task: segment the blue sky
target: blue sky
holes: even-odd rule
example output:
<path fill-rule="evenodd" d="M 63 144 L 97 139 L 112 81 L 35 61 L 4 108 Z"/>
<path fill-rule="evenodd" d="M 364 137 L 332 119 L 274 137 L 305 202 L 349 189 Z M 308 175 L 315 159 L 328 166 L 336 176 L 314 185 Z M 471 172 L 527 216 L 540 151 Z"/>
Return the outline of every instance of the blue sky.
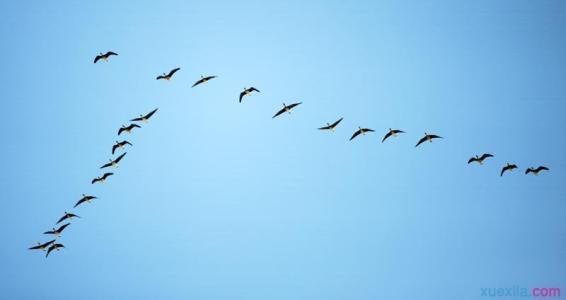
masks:
<path fill-rule="evenodd" d="M 561 1 L 434 1 L 237 1 L 112 1 L 8 2 L 0 10 L 3 68 L 0 77 L 4 116 L 1 120 L 4 170 L 0 176 L 0 217 L 5 231 L 0 249 L 0 291 L 8 299 L 361 299 L 479 299 L 482 287 L 561 287 L 566 292 L 565 144 L 563 134 L 566 127 L 566 5 Z M 89 181 L 102 173 L 98 168 L 109 159 L 118 128 L 130 119 L 159 107 L 151 122 L 127 138 L 134 144 L 109 182 L 94 187 Z M 51 228 L 65 210 L 69 211 L 83 193 L 99 196 L 96 202 L 71 210 L 83 218 L 73 222 L 60 240 L 67 248 L 45 259 L 42 253 L 26 250 L 36 242 L 49 240 L 40 233 Z M 496 156 L 483 166 L 465 164 L 468 157 L 488 151 Z M 282 104 L 303 101 L 292 114 L 270 119 Z M 425 131 L 443 136 L 443 140 L 413 148 Z M 92 64 L 95 54 L 111 50 L 120 54 L 108 63 Z M 547 165 L 552 171 L 537 177 L 523 175 L 525 167 Z M 378 131 L 350 142 L 348 137 L 361 125 Z M 171 82 L 156 81 L 154 77 L 175 67 L 182 67 Z M 408 133 L 382 144 L 381 139 L 390 126 Z M 262 91 L 238 104 L 239 91 L 251 85 Z M 344 116 L 335 133 L 319 132 L 316 128 Z M 498 172 L 506 162 L 516 163 L 521 169 L 501 178 Z M 217 79 L 197 88 L 189 88 L 202 75 L 218 75 Z"/>

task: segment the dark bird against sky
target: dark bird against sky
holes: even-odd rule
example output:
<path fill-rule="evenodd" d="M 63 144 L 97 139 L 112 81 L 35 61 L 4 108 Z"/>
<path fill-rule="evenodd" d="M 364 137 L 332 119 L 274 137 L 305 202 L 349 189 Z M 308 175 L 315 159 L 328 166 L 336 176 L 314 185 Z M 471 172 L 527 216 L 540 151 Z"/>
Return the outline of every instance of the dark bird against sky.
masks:
<path fill-rule="evenodd" d="M 98 177 L 92 180 L 91 183 L 92 184 L 94 184 L 98 182 L 103 183 L 107 180 L 108 177 L 114 175 L 114 173 L 104 173 L 104 175 L 100 177 Z"/>
<path fill-rule="evenodd" d="M 515 169 L 517 169 L 517 166 L 515 164 L 511 164 L 507 163 L 506 166 L 503 167 L 501 171 L 500 176 L 504 176 L 503 175 L 505 172 L 510 171 L 510 172 L 514 170 Z"/>
<path fill-rule="evenodd" d="M 118 133 L 119 136 L 122 132 L 131 133 L 134 128 L 140 128 L 142 127 L 136 124 L 131 124 L 127 127 L 123 125 L 122 126 L 119 130 Z"/>
<path fill-rule="evenodd" d="M 132 145 L 129 141 L 124 140 L 120 142 L 116 141 L 116 144 L 113 145 L 112 150 L 112 154 L 114 155 L 116 150 L 118 149 L 122 149 L 127 145 L 133 146 Z"/>
<path fill-rule="evenodd" d="M 283 104 L 283 108 L 276 113 L 272 118 L 274 118 L 286 112 L 290 114 L 292 109 L 301 104 L 303 103 L 301 102 L 297 102 L 299 103 L 293 103 L 287 106 L 284 102 Z"/>
<path fill-rule="evenodd" d="M 393 129 L 389 128 L 389 132 L 383 137 L 382 142 L 382 143 L 390 137 L 395 137 L 400 133 L 404 133 L 404 131 L 396 129 Z"/>
<path fill-rule="evenodd" d="M 207 77 L 201 76 L 201 79 L 200 79 L 193 84 L 192 87 L 193 88 L 198 85 L 205 83 L 211 80 L 212 79 L 216 78 L 218 76 L 205 76 Z"/>
<path fill-rule="evenodd" d="M 468 164 L 473 163 L 471 162 L 476 162 L 481 165 L 483 165 L 485 159 L 492 157 L 494 157 L 493 155 L 488 153 L 484 153 L 481 157 L 477 155 L 476 156 L 471 158 L 468 160 Z"/>
<path fill-rule="evenodd" d="M 443 138 L 437 135 L 432 134 L 430 135 L 425 132 L 425 136 L 419 140 L 415 147 L 417 147 L 421 144 L 426 141 L 430 141 L 428 142 L 432 143 L 433 139 L 438 139 Z"/>
<path fill-rule="evenodd" d="M 249 87 L 251 88 L 244 88 L 244 90 L 240 93 L 239 100 L 240 104 L 242 101 L 244 96 L 251 95 L 252 92 L 256 92 L 260 93 L 261 92 L 257 89 L 253 87 Z"/>
<path fill-rule="evenodd" d="M 366 133 L 367 132 L 373 132 L 375 131 L 369 128 L 364 128 L 358 127 L 358 130 L 351 136 L 350 141 L 354 139 L 355 138 L 360 135 L 364 136 Z"/>
<path fill-rule="evenodd" d="M 92 199 L 97 199 L 97 197 L 88 195 L 82 194 L 83 197 L 75 204 L 74 208 L 75 208 L 85 202 L 90 203 Z"/>
<path fill-rule="evenodd" d="M 318 130 L 333 131 L 335 131 L 336 126 L 344 119 L 342 118 L 338 119 L 338 120 L 331 124 L 330 123 L 326 123 L 326 126 L 325 126 L 318 128 Z"/>
<path fill-rule="evenodd" d="M 168 73 L 169 74 L 163 73 L 163 74 L 156 77 L 156 80 L 164 79 L 169 81 L 170 80 L 171 80 L 173 75 L 178 71 L 180 70 L 180 68 L 176 68 L 172 70 Z"/>
<path fill-rule="evenodd" d="M 101 53 L 95 57 L 94 62 L 95 63 L 96 63 L 100 60 L 102 60 L 106 62 L 108 62 L 108 58 L 113 55 L 117 56 L 118 54 L 114 52 L 110 51 L 109 51 L 105 53 L 106 54 Z"/>
<path fill-rule="evenodd" d="M 101 169 L 109 167 L 112 167 L 117 168 L 119 163 L 127 153 L 128 152 L 126 152 L 122 154 L 115 159 L 114 160 L 110 159 L 109 161 L 111 162 L 105 164 L 99 168 Z"/>
<path fill-rule="evenodd" d="M 57 236 L 55 237 L 60 237 L 65 228 L 71 224 L 69 223 L 67 223 L 63 225 L 56 229 L 54 227 L 52 230 L 44 232 L 44 234 L 49 234 Z"/>
<path fill-rule="evenodd" d="M 145 123 L 147 123 L 152 116 L 158 109 L 159 108 L 157 108 L 145 115 L 141 115 L 138 117 L 131 120 L 129 121 L 136 122 L 141 121 Z"/>
<path fill-rule="evenodd" d="M 544 170 L 545 171 L 549 171 L 549 168 L 548 168 L 544 166 L 540 166 L 536 168 L 537 169 L 531 167 L 526 170 L 525 173 L 526 174 L 532 173 L 533 175 L 538 176 L 540 172 Z"/>

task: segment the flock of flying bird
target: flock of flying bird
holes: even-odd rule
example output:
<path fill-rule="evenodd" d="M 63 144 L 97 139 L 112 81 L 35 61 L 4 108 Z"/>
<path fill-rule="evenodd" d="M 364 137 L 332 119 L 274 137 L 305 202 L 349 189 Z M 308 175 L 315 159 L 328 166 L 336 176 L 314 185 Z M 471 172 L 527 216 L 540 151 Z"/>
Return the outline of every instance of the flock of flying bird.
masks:
<path fill-rule="evenodd" d="M 69 221 L 57 228 L 44 232 L 47 235 L 51 235 L 55 238 L 45 243 L 37 243 L 37 245 L 29 248 L 31 250 L 39 250 L 46 251 L 46 258 L 53 251 L 58 251 L 65 246 L 56 240 L 61 237 L 63 231 L 72 223 L 68 222 L 75 218 L 80 218 L 78 215 L 64 211 L 64 215 L 55 223 L 57 225 L 64 221 Z M 298 102 L 287 105 L 283 102 L 283 108 L 276 112 L 272 118 L 275 118 L 285 113 L 290 114 L 293 109 L 302 104 L 302 102 Z M 475 163 L 483 165 L 486 159 L 494 157 L 492 154 L 486 153 L 481 156 L 477 155 L 468 159 L 468 164 Z M 110 159 L 109 162 L 101 166 L 100 169 L 112 167 L 116 168 L 121 160 L 127 155 L 126 151 L 114 159 Z M 360 127 L 350 136 L 350 141 L 360 136 L 364 136 L 368 133 L 375 132 L 373 129 Z M 431 143 L 436 139 L 442 139 L 442 137 L 435 134 L 429 134 L 425 132 L 424 137 L 418 140 L 416 147 L 427 141 Z M 132 123 L 128 126 L 122 125 L 118 132 L 118 137 L 123 133 L 129 134 L 136 128 L 142 128 L 138 124 Z M 109 57 L 119 55 L 116 53 L 108 50 L 105 54 L 101 53 L 95 57 L 94 61 L 95 65 L 100 60 L 108 62 Z M 157 108 L 147 114 L 130 120 L 130 122 L 140 122 L 147 123 L 152 116 L 159 110 Z M 118 150 L 132 145 L 128 140 L 118 141 L 112 146 L 112 156 Z M 260 93 L 260 91 L 254 87 L 244 88 L 239 97 L 240 104 L 244 98 L 254 93 Z M 328 123 L 324 126 L 317 129 L 323 131 L 335 131 L 337 126 L 342 122 L 343 118 L 341 118 L 332 123 Z M 382 143 L 391 137 L 395 137 L 406 132 L 401 130 L 388 128 L 389 130 L 382 139 Z M 76 208 L 84 203 L 89 203 L 98 197 L 83 194 L 81 199 L 77 201 L 73 208 Z M 181 68 L 175 68 L 168 73 L 164 73 L 156 77 L 156 80 L 171 80 L 176 72 Z M 103 183 L 111 176 L 115 174 L 111 172 L 106 172 L 101 176 L 94 178 L 90 184 Z M 537 175 L 542 171 L 547 171 L 550 169 L 544 166 L 540 166 L 536 168 L 531 167 L 526 169 L 525 174 L 532 174 Z M 201 84 L 204 84 L 218 76 L 201 76 L 201 78 L 192 85 L 193 88 Z M 518 165 L 508 163 L 501 169 L 500 176 L 502 176 L 508 171 L 512 171 L 518 168 Z"/>

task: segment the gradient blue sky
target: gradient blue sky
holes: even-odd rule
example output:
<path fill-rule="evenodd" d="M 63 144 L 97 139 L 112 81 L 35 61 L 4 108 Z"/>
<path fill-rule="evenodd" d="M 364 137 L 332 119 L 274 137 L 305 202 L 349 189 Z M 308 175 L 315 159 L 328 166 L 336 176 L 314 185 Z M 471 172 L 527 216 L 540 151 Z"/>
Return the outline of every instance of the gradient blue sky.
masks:
<path fill-rule="evenodd" d="M 481 287 L 560 287 L 566 295 L 566 166 L 564 133 L 566 126 L 566 3 L 557 0 L 391 1 L 126 1 L 13 1 L 4 3 L 0 12 L 2 127 L 4 168 L 0 176 L 0 216 L 4 230 L 0 259 L 0 298 L 11 299 L 360 299 L 479 299 Z M 127 138 L 134 144 L 113 177 L 105 185 L 91 186 L 90 179 L 101 174 L 99 166 L 108 160 L 120 124 L 159 106 L 152 122 Z M 68 228 L 61 240 L 68 248 L 45 259 L 42 253 L 26 250 L 36 242 L 49 239 L 41 235 L 84 194 L 94 194 L 101 199 L 72 211 L 83 217 Z M 414 144 L 426 131 L 444 136 L 444 140 L 415 149 Z M 496 157 L 483 166 L 465 164 L 470 155 L 492 152 Z M 304 102 L 293 114 L 270 119 L 283 103 Z M 523 175 L 524 167 L 547 165 L 552 171 L 537 177 Z M 109 50 L 120 53 L 108 63 L 92 64 L 95 54 Z M 407 133 L 382 145 L 381 139 L 389 127 L 404 129 Z M 335 133 L 318 132 L 316 128 L 343 116 L 344 120 Z M 182 68 L 171 82 L 156 81 L 154 76 L 178 66 Z M 238 104 L 239 91 L 252 85 L 263 91 Z M 377 132 L 348 143 L 357 126 L 374 128 Z M 516 162 L 522 170 L 500 178 L 499 171 L 506 162 Z M 218 79 L 192 90 L 190 86 L 201 75 L 219 75 Z"/>

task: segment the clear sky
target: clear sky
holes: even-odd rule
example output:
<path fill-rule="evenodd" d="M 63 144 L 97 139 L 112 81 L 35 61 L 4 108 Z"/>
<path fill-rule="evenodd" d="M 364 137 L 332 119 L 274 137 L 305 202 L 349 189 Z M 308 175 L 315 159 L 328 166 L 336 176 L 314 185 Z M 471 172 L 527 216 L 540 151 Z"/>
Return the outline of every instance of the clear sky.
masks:
<path fill-rule="evenodd" d="M 4 231 L 0 255 L 0 299 L 312 299 L 479 299 L 483 287 L 560 287 L 566 296 L 566 141 L 566 3 L 558 0 L 394 1 L 289 1 L 9 1 L 0 9 L 2 129 L 3 171 L 0 175 L 0 217 Z M 118 128 L 130 119 L 159 107 L 151 122 L 127 137 L 133 145 L 112 178 L 102 185 L 91 185 L 89 180 L 103 173 L 98 167 L 108 161 Z M 67 247 L 46 259 L 43 253 L 26 249 L 50 238 L 41 234 L 52 227 L 65 210 L 83 217 L 72 222 L 60 240 Z M 469 157 L 486 152 L 496 155 L 483 166 L 466 164 Z M 303 102 L 292 114 L 271 119 L 284 103 Z M 552 170 L 537 177 L 523 175 L 525 167 L 546 165 Z M 110 50 L 120 53 L 107 63 L 93 64 L 94 55 Z M 335 133 L 316 131 L 317 126 L 345 117 Z M 445 139 L 413 147 L 425 132 L 441 135 Z M 170 82 L 154 80 L 156 76 L 177 66 L 182 68 Z M 377 130 L 349 143 L 348 139 L 358 126 Z M 83 193 L 99 196 L 93 203 L 71 209 Z M 390 126 L 407 132 L 382 144 L 381 140 Z M 251 85 L 262 91 L 238 103 L 239 92 Z M 501 178 L 498 173 L 506 162 L 516 163 L 520 169 Z M 191 85 L 202 75 L 218 75 L 215 80 L 191 90 Z"/>

